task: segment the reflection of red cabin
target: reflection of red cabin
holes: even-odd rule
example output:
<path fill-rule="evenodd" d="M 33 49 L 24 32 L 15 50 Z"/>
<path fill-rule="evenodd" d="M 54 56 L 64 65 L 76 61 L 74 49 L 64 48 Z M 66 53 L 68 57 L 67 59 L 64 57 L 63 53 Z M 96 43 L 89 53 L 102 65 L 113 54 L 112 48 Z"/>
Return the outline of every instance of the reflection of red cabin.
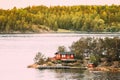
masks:
<path fill-rule="evenodd" d="M 74 53 L 72 52 L 59 52 L 55 53 L 55 59 L 58 60 L 70 60 L 74 59 Z"/>

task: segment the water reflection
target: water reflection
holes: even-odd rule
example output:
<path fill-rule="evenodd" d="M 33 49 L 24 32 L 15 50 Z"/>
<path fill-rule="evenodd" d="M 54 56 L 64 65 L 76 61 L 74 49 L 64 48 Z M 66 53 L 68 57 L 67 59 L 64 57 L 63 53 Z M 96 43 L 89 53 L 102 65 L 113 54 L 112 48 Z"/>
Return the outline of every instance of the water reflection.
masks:
<path fill-rule="evenodd" d="M 80 80 L 82 80 L 80 79 L 84 77 L 83 72 L 84 71 L 80 70 L 76 69 L 77 70 L 71 69 L 64 69 L 62 70 L 55 70 L 55 71 L 57 74 L 56 78 L 57 77 L 59 79 L 63 78 L 62 79 L 62 80 L 66 79 L 67 80 L 77 80 L 75 79 Z"/>
<path fill-rule="evenodd" d="M 68 69 L 58 69 L 52 70 L 48 69 L 50 70 L 46 70 L 42 69 L 44 70 L 38 70 L 38 72 L 39 76 L 38 76 L 40 80 L 120 80 L 120 75 L 119 77 L 120 73 L 115 72 L 117 73 L 105 72 L 95 72 L 95 73 L 87 71 L 86 69 L 86 71 L 80 70 L 76 69 L 78 70 Z"/>
<path fill-rule="evenodd" d="M 54 70 L 38 70 L 40 76 L 38 77 L 41 77 L 41 80 L 49 80 L 47 79 L 52 80 L 80 80 L 84 77 L 83 72 L 85 71 L 78 70 L 64 69 L 56 69 Z M 41 73 L 42 73 L 42 74 L 41 75 Z"/>

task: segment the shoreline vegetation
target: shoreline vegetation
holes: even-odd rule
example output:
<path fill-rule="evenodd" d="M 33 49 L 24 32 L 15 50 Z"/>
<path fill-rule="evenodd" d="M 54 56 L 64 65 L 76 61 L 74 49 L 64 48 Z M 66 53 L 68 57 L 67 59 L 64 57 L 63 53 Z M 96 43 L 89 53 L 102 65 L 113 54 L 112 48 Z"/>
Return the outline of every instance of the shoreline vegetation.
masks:
<path fill-rule="evenodd" d="M 66 66 L 58 66 L 54 65 L 54 66 L 40 65 L 36 64 L 31 64 L 33 65 L 28 65 L 27 68 L 41 69 L 74 69 L 85 70 L 89 70 L 87 71 L 95 73 L 98 72 L 120 72 L 120 68 L 104 67 L 95 67 L 91 68 L 85 67 L 80 67 L 76 66 L 78 67 L 74 66 L 76 67 Z"/>
<path fill-rule="evenodd" d="M 64 62 L 61 60 L 55 60 L 57 59 L 52 60 L 51 58 L 45 58 L 43 54 L 39 52 L 35 57 L 34 60 L 35 60 L 35 64 L 27 66 L 29 67 L 27 68 L 36 68 L 40 69 L 41 67 L 43 68 L 47 67 L 46 69 L 53 67 L 66 67 L 66 66 L 70 67 L 70 69 L 74 68 L 75 69 L 85 69 L 85 68 L 89 70 L 91 72 L 103 71 L 104 72 L 120 72 L 120 39 L 119 37 L 109 38 L 108 37 L 102 38 L 91 38 L 87 37 L 89 38 L 81 38 L 77 41 L 72 43 L 73 44 L 69 47 L 71 52 L 72 52 L 76 53 L 74 54 L 75 58 L 74 57 L 75 61 L 76 62 L 70 62 L 68 61 Z M 58 52 L 66 52 L 66 48 L 63 46 L 59 46 L 58 48 Z"/>
<path fill-rule="evenodd" d="M 28 67 L 27 68 L 41 69 L 74 69 L 85 70 L 89 70 L 87 71 L 95 73 L 98 72 L 120 72 L 120 67 L 118 68 L 114 68 L 109 66 L 105 67 L 107 66 L 101 67 L 94 67 L 90 68 L 86 67 L 74 66 L 63 66 L 59 65 L 61 66 L 55 65 L 50 65 L 52 66 L 46 65 L 40 65 L 35 63 L 31 65 L 26 66 Z"/>

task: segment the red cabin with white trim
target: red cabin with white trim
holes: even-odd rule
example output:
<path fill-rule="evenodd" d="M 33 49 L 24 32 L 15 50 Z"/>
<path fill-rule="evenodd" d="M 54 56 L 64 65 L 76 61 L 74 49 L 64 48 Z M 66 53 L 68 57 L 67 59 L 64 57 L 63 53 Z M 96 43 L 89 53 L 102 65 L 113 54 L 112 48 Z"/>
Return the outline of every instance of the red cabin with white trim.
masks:
<path fill-rule="evenodd" d="M 70 60 L 74 59 L 74 53 L 72 52 L 59 52 L 55 53 L 55 59 L 58 60 Z"/>

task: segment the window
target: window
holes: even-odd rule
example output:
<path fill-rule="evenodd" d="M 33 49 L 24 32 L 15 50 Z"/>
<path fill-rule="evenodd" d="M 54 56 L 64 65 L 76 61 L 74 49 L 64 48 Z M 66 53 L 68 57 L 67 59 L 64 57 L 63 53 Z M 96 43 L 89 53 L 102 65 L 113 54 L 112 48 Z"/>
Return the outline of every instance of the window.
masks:
<path fill-rule="evenodd" d="M 72 58 L 75 56 L 71 55 L 71 59 Z"/>
<path fill-rule="evenodd" d="M 62 58 L 65 58 L 65 55 L 62 55 Z"/>
<path fill-rule="evenodd" d="M 60 55 L 59 54 L 55 55 L 58 57 L 56 58 L 60 58 Z"/>

